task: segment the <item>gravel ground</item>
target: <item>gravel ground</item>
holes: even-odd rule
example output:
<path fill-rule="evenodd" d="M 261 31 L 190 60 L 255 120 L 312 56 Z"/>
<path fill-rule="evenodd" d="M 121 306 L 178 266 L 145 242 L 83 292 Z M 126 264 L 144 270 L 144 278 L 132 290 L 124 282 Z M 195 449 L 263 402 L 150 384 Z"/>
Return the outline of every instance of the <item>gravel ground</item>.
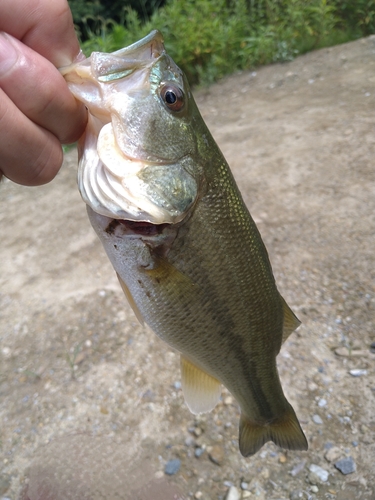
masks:
<path fill-rule="evenodd" d="M 238 450 L 238 406 L 227 391 L 214 411 L 198 418 L 189 413 L 181 395 L 178 357 L 147 328 L 141 328 L 124 298 L 111 267 L 90 226 L 76 187 L 76 150 L 67 153 L 64 166 L 54 183 L 38 188 L 25 188 L 6 181 L 0 187 L 0 422 L 0 500 L 89 500 L 256 499 L 260 500 L 309 499 L 375 499 L 375 253 L 375 174 L 373 169 L 375 148 L 375 38 L 369 38 L 312 53 L 289 62 L 235 75 L 195 94 L 203 115 L 230 164 L 245 199 L 267 245 L 280 291 L 303 322 L 284 345 L 277 361 L 285 393 L 295 409 L 310 443 L 308 452 L 286 452 L 269 443 L 255 456 L 244 460 Z"/>

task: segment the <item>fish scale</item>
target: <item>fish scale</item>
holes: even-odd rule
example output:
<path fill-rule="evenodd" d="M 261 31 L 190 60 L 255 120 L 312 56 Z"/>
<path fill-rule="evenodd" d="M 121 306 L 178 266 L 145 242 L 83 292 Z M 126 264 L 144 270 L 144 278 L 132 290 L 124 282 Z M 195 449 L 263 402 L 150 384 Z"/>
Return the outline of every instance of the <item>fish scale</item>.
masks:
<path fill-rule="evenodd" d="M 90 222 L 101 240 L 117 274 L 125 294 L 139 320 L 148 324 L 160 338 L 181 353 L 182 389 L 188 406 L 195 414 L 211 410 L 220 398 L 222 383 L 233 394 L 241 408 L 239 444 L 243 456 L 253 455 L 268 440 L 288 449 L 307 449 L 307 442 L 293 409 L 284 396 L 277 371 L 276 358 L 283 340 L 300 324 L 277 290 L 267 252 L 258 230 L 245 205 L 226 161 L 207 128 L 196 106 L 185 77 L 165 51 L 160 33 L 155 31 L 136 43 L 112 54 L 100 54 L 62 70 L 73 93 L 86 104 L 93 117 L 80 144 L 79 185 L 83 199 L 87 203 Z"/>

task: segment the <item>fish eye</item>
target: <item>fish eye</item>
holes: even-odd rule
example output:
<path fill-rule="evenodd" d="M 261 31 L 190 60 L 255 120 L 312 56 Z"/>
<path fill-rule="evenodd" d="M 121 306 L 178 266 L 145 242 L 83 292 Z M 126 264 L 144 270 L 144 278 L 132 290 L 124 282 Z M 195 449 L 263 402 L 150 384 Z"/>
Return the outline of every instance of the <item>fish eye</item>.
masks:
<path fill-rule="evenodd" d="M 184 96 L 183 92 L 179 87 L 172 85 L 168 84 L 163 86 L 160 92 L 161 97 L 167 107 L 173 111 L 179 111 L 183 108 L 184 104 Z"/>

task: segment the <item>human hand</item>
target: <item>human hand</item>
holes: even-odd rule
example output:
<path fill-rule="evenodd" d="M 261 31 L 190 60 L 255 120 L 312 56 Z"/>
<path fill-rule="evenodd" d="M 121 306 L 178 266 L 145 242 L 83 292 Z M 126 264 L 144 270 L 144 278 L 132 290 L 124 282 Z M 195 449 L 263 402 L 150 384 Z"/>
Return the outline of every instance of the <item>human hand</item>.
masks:
<path fill-rule="evenodd" d="M 61 143 L 71 143 L 78 139 L 84 131 L 87 118 L 86 108 L 74 98 L 57 68 L 70 64 L 78 55 L 80 50 L 67 0 L 0 0 L 0 172 L 15 182 L 26 185 L 38 185 L 46 183 L 53 179 L 61 166 L 63 158 Z"/>

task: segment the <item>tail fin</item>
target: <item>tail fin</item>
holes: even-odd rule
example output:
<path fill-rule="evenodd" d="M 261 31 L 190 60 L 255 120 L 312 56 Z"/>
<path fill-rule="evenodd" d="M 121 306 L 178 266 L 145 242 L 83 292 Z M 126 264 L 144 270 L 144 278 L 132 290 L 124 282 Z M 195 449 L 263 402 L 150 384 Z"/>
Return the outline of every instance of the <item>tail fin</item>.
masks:
<path fill-rule="evenodd" d="M 305 436 L 302 430 L 292 407 L 290 406 L 284 414 L 269 424 L 259 424 L 250 420 L 246 415 L 242 414 L 240 418 L 239 439 L 239 446 L 241 454 L 246 457 L 255 454 L 266 442 L 271 441 L 282 448 L 293 450 L 307 450 L 308 444 Z"/>

